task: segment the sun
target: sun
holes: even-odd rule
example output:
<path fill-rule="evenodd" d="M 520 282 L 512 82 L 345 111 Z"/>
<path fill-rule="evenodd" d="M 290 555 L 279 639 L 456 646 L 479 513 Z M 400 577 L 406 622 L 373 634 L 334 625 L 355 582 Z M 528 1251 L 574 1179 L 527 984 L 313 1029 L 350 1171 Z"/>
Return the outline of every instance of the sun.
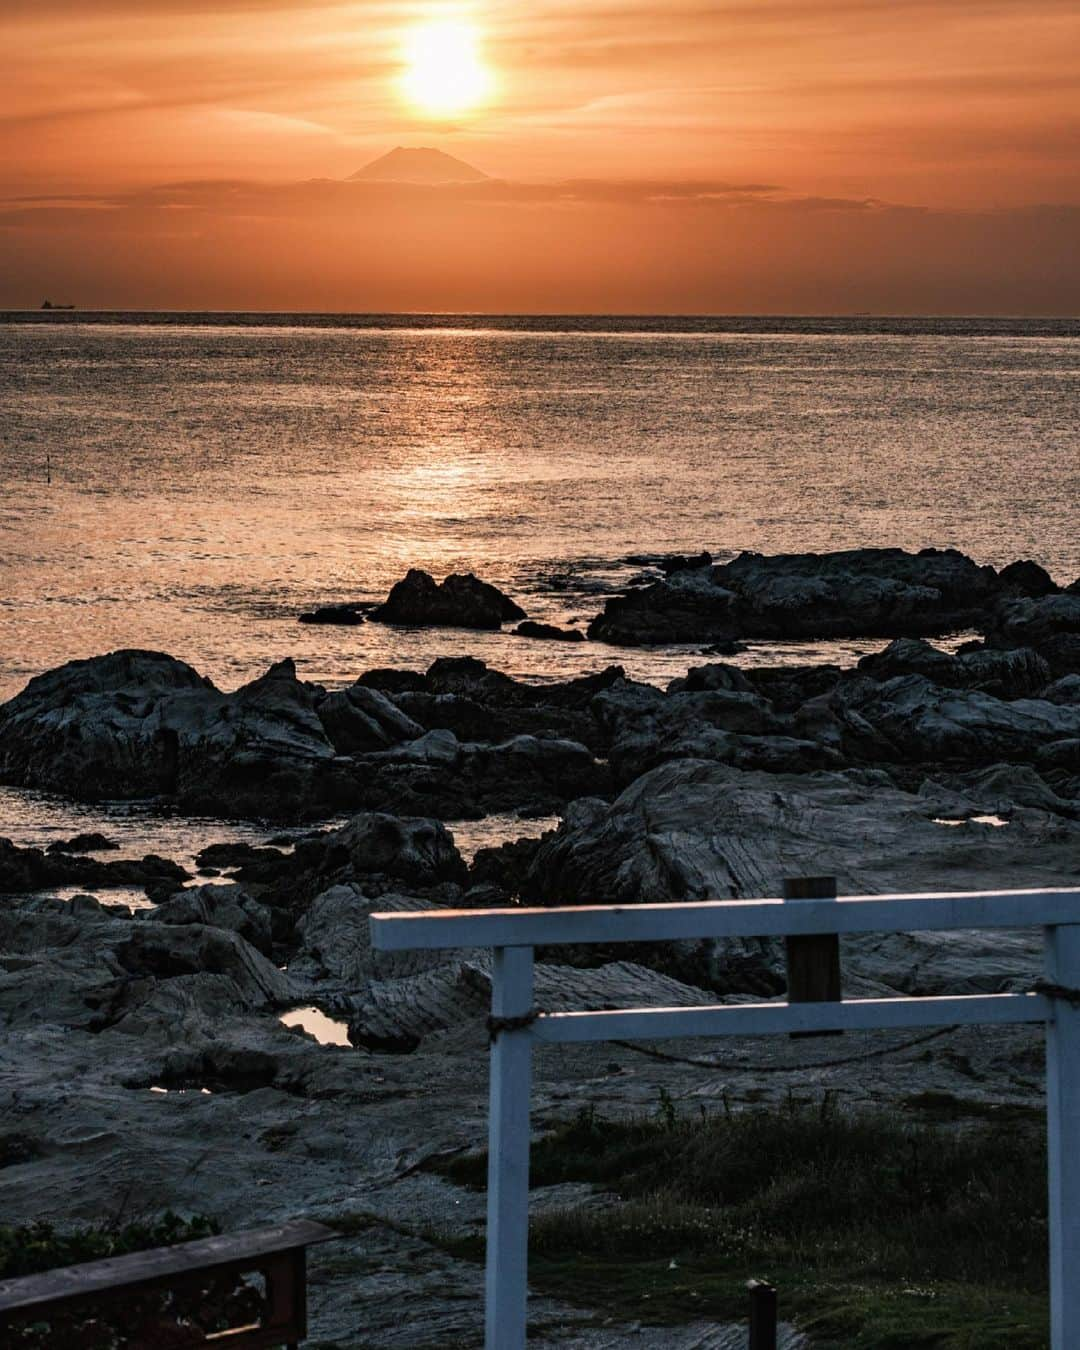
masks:
<path fill-rule="evenodd" d="M 468 22 L 448 19 L 428 22 L 413 29 L 407 36 L 405 46 L 405 69 L 401 82 L 403 92 L 408 101 L 424 113 L 434 116 L 466 112 L 485 102 L 492 89 L 493 81 L 491 73 L 481 60 L 477 30 Z"/>

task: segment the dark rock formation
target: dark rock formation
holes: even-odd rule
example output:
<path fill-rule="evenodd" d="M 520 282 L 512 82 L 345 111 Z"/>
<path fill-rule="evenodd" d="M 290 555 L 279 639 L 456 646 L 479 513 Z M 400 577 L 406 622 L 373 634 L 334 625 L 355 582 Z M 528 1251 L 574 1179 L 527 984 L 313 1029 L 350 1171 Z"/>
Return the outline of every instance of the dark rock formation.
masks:
<path fill-rule="evenodd" d="M 663 765 L 637 780 L 612 803 L 586 799 L 571 805 L 559 830 L 544 837 L 524 878 L 523 899 L 540 904 L 632 903 L 753 897 L 778 894 L 783 877 L 814 871 L 838 876 L 841 895 L 903 888 L 906 877 L 923 874 L 941 888 L 963 890 L 974 876 L 1000 865 L 999 885 L 1036 886 L 1059 882 L 1075 870 L 1077 830 L 1039 809 L 1005 829 L 977 826 L 977 849 L 971 835 L 934 823 L 949 797 L 938 789 L 915 794 L 897 790 L 881 774 L 870 781 L 858 773 L 775 774 L 739 771 L 716 763 L 686 760 Z"/>
<path fill-rule="evenodd" d="M 379 690 L 355 684 L 349 688 L 327 694 L 317 705 L 317 715 L 330 742 L 338 753 L 346 755 L 385 748 L 421 736 L 425 729 L 405 714 Z"/>
<path fill-rule="evenodd" d="M 848 763 L 867 758 L 882 761 L 984 765 L 1001 761 L 1032 762 L 1056 742 L 1069 742 L 1080 736 L 1080 709 L 1039 699 L 1021 698 L 1005 701 L 976 688 L 946 689 L 919 675 L 906 675 L 879 682 L 869 678 L 849 680 L 816 704 L 807 704 L 796 721 L 823 743 L 832 743 Z"/>
<path fill-rule="evenodd" d="M 525 611 L 496 587 L 480 580 L 472 574 L 452 574 L 438 585 L 429 574 L 419 569 L 411 569 L 404 579 L 393 586 L 386 601 L 371 611 L 369 617 L 375 621 L 406 626 L 449 626 L 488 630 L 498 629 L 503 622 L 526 618 Z"/>
<path fill-rule="evenodd" d="M 46 853 L 87 853 L 119 850 L 120 846 L 117 842 L 98 832 L 89 832 L 77 835 L 67 840 L 58 840 L 47 846 Z"/>
<path fill-rule="evenodd" d="M 1024 596 L 1037 597 L 1054 593 L 1059 589 L 1046 570 L 1032 560 L 1019 560 L 1005 566 L 999 573 L 999 583 L 1004 591 Z"/>
<path fill-rule="evenodd" d="M 7 838 L 0 838 L 0 892 L 10 894 L 36 891 L 53 887 L 81 886 L 89 889 L 138 886 L 149 887 L 167 883 L 173 890 L 191 876 L 173 861 L 149 854 L 140 860 L 118 860 L 105 862 L 89 858 L 58 853 L 46 853 L 34 847 L 20 848 Z"/>
<path fill-rule="evenodd" d="M 566 629 L 553 625 L 527 620 L 518 625 L 513 631 L 514 635 L 543 640 L 548 640 L 572 642 L 581 642 L 586 640 L 584 633 L 576 629 Z"/>
<path fill-rule="evenodd" d="M 269 955 L 271 950 L 271 916 L 269 910 L 255 900 L 238 885 L 205 885 L 180 891 L 151 911 L 153 922 L 171 925 L 201 924 L 237 933 L 264 955 Z"/>
<path fill-rule="evenodd" d="M 653 643 L 719 641 L 741 638 L 815 638 L 857 636 L 926 636 L 978 623 L 1002 589 L 994 569 L 979 566 L 957 551 L 926 549 L 915 555 L 898 549 L 862 549 L 831 553 L 764 555 L 745 552 L 727 564 L 676 572 L 664 580 L 608 601 L 603 612 L 588 626 L 591 639 L 634 646 Z"/>
<path fill-rule="evenodd" d="M 1021 698 L 1033 695 L 1050 681 L 1051 673 L 1048 663 L 1030 648 L 996 650 L 978 646 L 953 656 L 919 639 L 902 638 L 895 640 L 882 651 L 862 658 L 858 663 L 858 671 L 880 681 L 911 674 L 919 675 L 940 686 L 952 688 L 978 688 L 1002 698 Z"/>
<path fill-rule="evenodd" d="M 1003 601 L 998 607 L 987 630 L 987 645 L 998 648 L 1033 647 L 1047 661 L 1055 677 L 1071 673 L 1080 673 L 1080 594 L 1067 591 L 1061 593 Z"/>
<path fill-rule="evenodd" d="M 312 691 L 297 680 L 292 661 L 280 662 L 259 679 L 226 696 L 187 665 L 159 652 L 122 651 L 84 661 L 75 661 L 33 679 L 21 693 L 0 708 L 0 782 L 77 794 L 84 799 L 166 797 L 197 813 L 286 817 L 323 814 L 349 802 L 349 786 L 316 712 Z"/>
<path fill-rule="evenodd" d="M 750 690 L 741 672 L 719 664 L 694 670 L 687 681 L 676 681 L 666 696 L 652 686 L 623 681 L 596 696 L 592 710 L 609 741 L 608 758 L 616 787 L 623 787 L 658 764 L 683 758 L 710 759 L 744 768 L 761 768 L 776 771 L 801 771 L 840 765 L 835 749 L 794 734 L 787 719 L 777 715 L 768 702 Z"/>

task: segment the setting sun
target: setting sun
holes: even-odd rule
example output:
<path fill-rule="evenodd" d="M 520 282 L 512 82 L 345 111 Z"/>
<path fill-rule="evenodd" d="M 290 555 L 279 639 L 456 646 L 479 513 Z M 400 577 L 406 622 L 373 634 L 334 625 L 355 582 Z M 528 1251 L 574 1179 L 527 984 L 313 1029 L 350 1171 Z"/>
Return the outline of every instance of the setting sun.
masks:
<path fill-rule="evenodd" d="M 411 104 L 429 114 L 459 113 L 475 107 L 486 99 L 492 85 L 492 75 L 479 57 L 477 31 L 469 24 L 455 19 L 426 23 L 414 29 L 407 37 L 405 47 L 406 68 L 402 81 L 403 92 Z"/>

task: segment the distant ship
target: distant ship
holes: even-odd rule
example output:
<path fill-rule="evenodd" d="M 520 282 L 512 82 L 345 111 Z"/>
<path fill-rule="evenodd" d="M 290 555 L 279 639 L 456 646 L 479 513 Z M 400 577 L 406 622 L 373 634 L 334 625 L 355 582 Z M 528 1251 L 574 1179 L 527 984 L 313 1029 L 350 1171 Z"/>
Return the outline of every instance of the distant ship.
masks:
<path fill-rule="evenodd" d="M 41 305 L 41 310 L 73 310 L 77 307 L 73 304 L 55 304 L 46 298 Z"/>

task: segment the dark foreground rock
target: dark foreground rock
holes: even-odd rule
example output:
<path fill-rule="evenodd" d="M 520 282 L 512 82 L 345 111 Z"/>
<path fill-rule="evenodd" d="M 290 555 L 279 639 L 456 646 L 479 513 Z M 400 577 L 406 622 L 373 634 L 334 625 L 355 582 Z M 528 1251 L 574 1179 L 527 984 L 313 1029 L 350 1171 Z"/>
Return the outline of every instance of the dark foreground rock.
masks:
<path fill-rule="evenodd" d="M 899 549 L 857 549 L 830 553 L 764 555 L 744 552 L 729 563 L 674 571 L 664 580 L 609 600 L 602 614 L 588 626 L 591 639 L 632 646 L 676 642 L 721 642 L 742 638 L 790 639 L 865 636 L 928 636 L 966 627 L 983 627 L 1000 597 L 1017 594 L 1017 581 L 1005 582 L 993 568 L 979 565 L 955 550 L 926 549 L 914 555 Z"/>
<path fill-rule="evenodd" d="M 496 587 L 480 580 L 472 574 L 452 574 L 438 584 L 429 574 L 419 569 L 411 569 L 403 580 L 393 586 L 386 601 L 371 611 L 369 618 L 378 622 L 408 626 L 451 626 L 485 630 L 497 630 L 504 622 L 525 618 L 525 611 Z"/>
<path fill-rule="evenodd" d="M 283 661 L 233 694 L 223 694 L 188 666 L 161 653 L 126 651 L 70 664 L 37 678 L 0 710 L 0 781 L 89 798 L 162 798 L 194 813 L 287 820 L 319 818 L 367 808 L 409 815 L 475 816 L 486 811 L 522 809 L 545 814 L 577 795 L 605 791 L 606 771 L 596 758 L 596 725 L 589 708 L 593 695 L 622 676 L 619 669 L 550 686 L 527 686 L 469 660 L 437 660 L 425 676 L 401 672 L 376 672 L 391 693 L 366 680 L 333 692 L 298 680 L 292 661 Z"/>
<path fill-rule="evenodd" d="M 0 708 L 0 782 L 76 794 L 83 799 L 164 797 L 175 800 L 187 810 L 217 814 L 285 816 L 327 813 L 349 799 L 347 775 L 340 773 L 336 753 L 316 713 L 313 692 L 297 680 L 292 661 L 281 661 L 260 678 L 230 694 L 223 694 L 189 666 L 162 653 L 129 650 L 67 664 L 30 681 L 25 690 Z"/>

